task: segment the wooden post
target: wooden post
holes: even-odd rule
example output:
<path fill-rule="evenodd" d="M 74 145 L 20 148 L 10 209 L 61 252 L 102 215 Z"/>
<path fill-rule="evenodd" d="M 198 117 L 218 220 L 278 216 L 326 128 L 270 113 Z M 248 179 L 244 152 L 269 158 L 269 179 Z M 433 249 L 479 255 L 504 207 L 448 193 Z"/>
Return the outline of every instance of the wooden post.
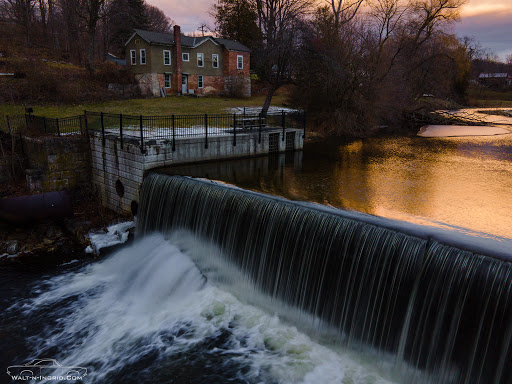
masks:
<path fill-rule="evenodd" d="M 57 118 L 55 119 L 56 123 L 57 132 L 59 137 L 61 136 L 60 131 L 59 123 L 59 119 Z"/>

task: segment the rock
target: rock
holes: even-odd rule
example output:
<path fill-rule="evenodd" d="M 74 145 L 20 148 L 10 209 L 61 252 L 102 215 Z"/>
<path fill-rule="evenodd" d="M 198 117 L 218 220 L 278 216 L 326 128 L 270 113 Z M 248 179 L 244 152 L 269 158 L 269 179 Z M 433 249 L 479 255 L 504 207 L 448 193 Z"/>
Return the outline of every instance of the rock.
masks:
<path fill-rule="evenodd" d="M 15 240 L 8 243 L 6 250 L 8 254 L 13 255 L 19 252 L 19 244 L 17 240 Z"/>

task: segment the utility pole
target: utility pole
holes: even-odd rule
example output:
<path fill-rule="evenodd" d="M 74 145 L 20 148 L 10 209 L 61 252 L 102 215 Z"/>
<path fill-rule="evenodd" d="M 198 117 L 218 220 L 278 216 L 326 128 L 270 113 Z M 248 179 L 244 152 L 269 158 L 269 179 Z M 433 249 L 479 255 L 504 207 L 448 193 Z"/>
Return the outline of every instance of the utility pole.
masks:
<path fill-rule="evenodd" d="M 207 25 L 204 23 L 199 26 L 198 31 L 201 31 L 202 33 L 203 38 L 205 35 L 205 29 L 207 32 L 208 28 Z"/>

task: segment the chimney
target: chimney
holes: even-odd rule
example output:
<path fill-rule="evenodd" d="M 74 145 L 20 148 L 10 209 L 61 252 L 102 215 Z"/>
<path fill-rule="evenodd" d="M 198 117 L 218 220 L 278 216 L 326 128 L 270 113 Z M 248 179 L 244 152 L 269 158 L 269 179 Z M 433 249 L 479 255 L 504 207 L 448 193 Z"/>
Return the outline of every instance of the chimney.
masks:
<path fill-rule="evenodd" d="M 174 25 L 174 32 L 175 54 L 176 61 L 175 82 L 177 85 L 177 92 L 187 93 L 189 90 L 182 90 L 182 58 L 181 35 L 181 30 L 179 25 Z"/>

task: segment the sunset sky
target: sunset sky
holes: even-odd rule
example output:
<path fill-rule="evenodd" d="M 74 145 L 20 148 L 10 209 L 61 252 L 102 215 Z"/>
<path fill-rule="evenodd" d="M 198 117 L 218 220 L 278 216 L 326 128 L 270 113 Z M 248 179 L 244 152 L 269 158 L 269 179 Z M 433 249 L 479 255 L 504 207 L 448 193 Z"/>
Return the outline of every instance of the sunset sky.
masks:
<path fill-rule="evenodd" d="M 460 36 L 472 36 L 481 43 L 483 47 L 491 50 L 504 60 L 507 55 L 512 54 L 512 0 L 470 0 L 462 9 L 462 18 L 455 28 L 455 32 Z M 159 7 L 188 33 L 195 30 L 204 22 L 213 26 L 212 17 L 208 14 L 215 0 L 149 0 L 148 2 Z"/>

